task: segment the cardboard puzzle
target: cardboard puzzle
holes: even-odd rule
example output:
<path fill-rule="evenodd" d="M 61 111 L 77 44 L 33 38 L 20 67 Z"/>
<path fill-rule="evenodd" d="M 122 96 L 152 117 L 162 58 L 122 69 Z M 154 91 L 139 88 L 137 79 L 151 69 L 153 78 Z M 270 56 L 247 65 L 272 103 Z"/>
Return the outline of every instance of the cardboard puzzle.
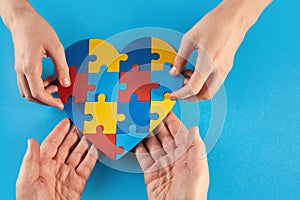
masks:
<path fill-rule="evenodd" d="M 58 94 L 65 106 L 65 111 L 81 132 L 101 151 L 113 160 L 120 158 L 132 149 L 147 136 L 149 132 L 153 131 L 172 109 L 176 102 L 170 99 L 170 93 L 181 88 L 183 83 L 183 75 L 173 77 L 169 75 L 169 70 L 172 65 L 176 55 L 176 51 L 172 46 L 162 39 L 149 37 L 144 37 L 130 42 L 123 50 L 119 51 L 111 44 L 106 41 L 98 39 L 89 39 L 80 41 L 75 43 L 65 50 L 72 83 L 70 87 L 66 88 L 59 85 Z"/>

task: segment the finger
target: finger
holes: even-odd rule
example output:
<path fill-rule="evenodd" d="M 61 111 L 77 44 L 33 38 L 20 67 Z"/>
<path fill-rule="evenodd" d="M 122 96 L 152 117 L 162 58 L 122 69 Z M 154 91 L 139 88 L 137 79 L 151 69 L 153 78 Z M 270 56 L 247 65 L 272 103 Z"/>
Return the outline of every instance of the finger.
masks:
<path fill-rule="evenodd" d="M 162 146 L 154 134 L 152 132 L 147 136 L 149 137 L 145 138 L 143 142 L 145 146 L 148 150 L 151 156 L 154 160 L 158 160 L 165 155 L 166 155 Z"/>
<path fill-rule="evenodd" d="M 179 90 L 172 92 L 170 96 L 171 99 L 185 99 L 189 97 L 196 96 L 200 91 L 205 81 L 202 76 L 199 72 L 200 71 L 195 71 L 191 77 L 188 83 L 183 87 Z"/>
<path fill-rule="evenodd" d="M 77 145 L 79 138 L 78 132 L 75 126 L 71 128 L 71 130 L 67 135 L 60 146 L 59 147 L 56 155 L 54 159 L 59 161 L 65 163 L 66 159 L 73 148 Z"/>
<path fill-rule="evenodd" d="M 48 94 L 52 95 L 50 94 L 54 93 L 58 91 L 58 87 L 55 85 L 49 85 L 49 86 L 45 88 L 45 90 Z"/>
<path fill-rule="evenodd" d="M 166 125 L 174 139 L 175 143 L 177 147 L 186 145 L 187 144 L 188 134 L 188 130 L 181 122 L 174 113 L 169 113 L 165 120 L 164 120 Z"/>
<path fill-rule="evenodd" d="M 142 142 L 138 144 L 135 148 L 135 153 L 138 161 L 143 171 L 144 172 L 151 167 L 154 163 L 154 161 L 151 156 L 148 152 L 146 148 Z"/>
<path fill-rule="evenodd" d="M 59 147 L 63 141 L 65 137 L 69 132 L 71 124 L 70 120 L 66 118 L 66 119 L 63 120 L 54 128 L 43 142 L 41 146 L 41 153 L 42 157 L 47 158 L 53 158 L 56 154 Z"/>
<path fill-rule="evenodd" d="M 18 75 L 17 76 L 17 82 L 20 94 L 20 96 L 25 97 L 22 87 L 21 81 L 20 78 L 22 76 Z"/>
<path fill-rule="evenodd" d="M 23 159 L 23 161 L 20 170 L 17 182 L 18 183 L 25 181 L 27 182 L 30 181 L 31 183 L 29 185 L 35 181 L 39 176 L 39 169 L 40 153 L 40 149 L 39 145 L 36 140 L 32 139 L 29 139 L 28 141 L 28 145 L 26 153 Z"/>
<path fill-rule="evenodd" d="M 23 74 L 21 77 L 20 75 L 20 82 L 24 96 L 27 100 L 31 101 L 34 100 L 31 94 L 31 92 L 26 78 Z"/>
<path fill-rule="evenodd" d="M 189 131 L 189 143 L 191 143 L 190 148 L 188 155 L 188 159 L 190 162 L 190 166 L 196 166 L 196 164 L 199 160 L 200 158 L 202 167 L 200 169 L 208 172 L 207 156 L 206 151 L 205 145 L 200 136 L 198 127 L 194 126 Z"/>
<path fill-rule="evenodd" d="M 184 73 L 184 75 L 190 78 L 192 75 L 194 71 L 190 70 L 185 70 Z"/>
<path fill-rule="evenodd" d="M 55 67 L 58 80 L 61 85 L 65 87 L 69 87 L 71 84 L 69 73 L 69 68 L 67 64 L 64 48 L 60 42 L 56 45 L 54 45 L 50 48 L 49 48 L 47 52 L 48 54 L 51 58 L 53 62 Z"/>
<path fill-rule="evenodd" d="M 178 52 L 178 53 L 175 58 L 173 67 L 170 70 L 170 75 L 175 76 L 179 75 L 183 70 L 185 67 L 190 56 L 192 52 L 195 48 L 196 47 L 196 43 L 189 37 L 186 35 L 182 37 L 181 43 Z"/>
<path fill-rule="evenodd" d="M 87 154 L 83 160 L 79 165 L 76 170 L 77 174 L 86 180 L 87 180 L 93 169 L 95 165 L 98 158 L 98 152 L 97 148 L 93 145 L 92 145 Z"/>
<path fill-rule="evenodd" d="M 171 134 L 169 130 L 166 126 L 164 122 L 161 122 L 159 126 L 154 130 L 154 132 L 162 145 L 163 148 L 165 152 L 170 153 L 171 153 L 176 147 L 173 136 Z"/>
<path fill-rule="evenodd" d="M 66 164 L 72 167 L 76 168 L 80 162 L 84 159 L 85 156 L 88 151 L 89 147 L 89 144 L 86 138 L 84 137 L 82 137 L 80 141 L 75 148 L 71 153 L 67 159 L 66 162 Z"/>
<path fill-rule="evenodd" d="M 44 81 L 43 79 L 43 83 L 44 87 L 50 86 L 48 85 L 50 84 L 54 81 L 56 80 L 55 76 L 48 76 Z"/>
<path fill-rule="evenodd" d="M 31 90 L 32 97 L 48 105 L 57 107 L 59 109 L 63 109 L 64 105 L 63 104 L 59 98 L 55 98 L 46 92 L 46 91 L 43 86 L 43 82 L 42 79 L 34 74 L 30 74 L 25 78 L 27 78 L 29 86 Z"/>

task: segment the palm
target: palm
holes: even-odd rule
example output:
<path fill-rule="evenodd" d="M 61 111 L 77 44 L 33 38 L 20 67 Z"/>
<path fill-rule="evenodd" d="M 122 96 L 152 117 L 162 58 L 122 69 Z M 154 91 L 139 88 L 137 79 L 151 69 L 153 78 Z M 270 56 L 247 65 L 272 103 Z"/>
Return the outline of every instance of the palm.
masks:
<path fill-rule="evenodd" d="M 88 145 L 84 138 L 80 140 L 76 130 L 74 127 L 69 133 L 67 127 L 65 135 L 62 129 L 66 126 L 66 120 L 53 130 L 53 132 L 48 136 L 40 147 L 38 145 L 35 141 L 31 141 L 32 145 L 25 156 L 19 175 L 17 183 L 17 197 L 24 199 L 79 199 L 84 189 L 85 183 L 95 164 L 96 160 L 95 156 L 95 151 L 94 147 L 90 149 L 89 153 L 86 153 L 88 149 Z"/>
<path fill-rule="evenodd" d="M 147 187 L 147 191 L 149 199 L 205 199 L 208 187 L 208 168 L 205 156 L 202 158 L 200 157 L 203 152 L 204 148 L 203 144 L 200 139 L 199 134 L 195 134 L 195 137 L 189 142 L 188 136 L 187 129 L 180 124 L 180 121 L 174 124 L 175 115 L 171 114 L 166 120 L 166 126 L 172 122 L 172 127 L 160 127 L 160 129 L 157 133 L 156 137 L 152 137 L 145 139 L 144 144 L 140 144 L 137 148 L 137 153 L 142 153 L 141 155 L 137 154 L 138 159 L 145 173 L 144 176 Z M 150 152 L 147 157 L 146 149 L 142 149 L 146 146 Z M 168 132 L 170 129 L 169 136 L 167 136 Z M 154 160 L 151 163 L 150 159 Z M 163 144 L 159 147 L 160 143 Z"/>

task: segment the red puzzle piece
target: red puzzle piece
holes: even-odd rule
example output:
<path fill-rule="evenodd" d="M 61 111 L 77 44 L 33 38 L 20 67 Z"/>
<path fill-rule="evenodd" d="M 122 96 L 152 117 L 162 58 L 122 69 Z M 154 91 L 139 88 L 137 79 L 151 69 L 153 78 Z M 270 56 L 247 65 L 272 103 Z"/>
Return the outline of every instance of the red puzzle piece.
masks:
<path fill-rule="evenodd" d="M 121 83 L 125 83 L 127 85 L 127 89 L 125 90 L 120 90 L 118 94 L 118 101 L 121 102 L 130 102 L 131 95 L 134 93 L 138 95 L 138 101 L 149 101 L 151 100 L 150 95 L 150 90 L 153 88 L 158 88 L 159 84 L 155 83 L 151 83 L 151 71 L 140 71 L 138 65 L 134 65 L 133 67 L 132 65 L 132 71 L 125 72 L 121 72 L 120 74 L 120 78 L 119 82 Z"/>
<path fill-rule="evenodd" d="M 103 127 L 99 125 L 96 129 L 97 134 L 84 134 L 85 137 L 92 143 L 101 151 L 106 155 L 113 160 L 117 159 L 116 158 L 116 154 L 122 154 L 124 151 L 123 147 L 117 147 L 116 144 L 116 137 L 115 135 L 114 139 L 109 136 L 105 134 L 103 134 Z M 114 141 L 114 143 L 111 142 Z"/>
<path fill-rule="evenodd" d="M 88 73 L 79 73 L 77 74 L 76 70 L 76 66 L 71 66 L 69 69 L 71 84 L 68 88 L 64 87 L 59 84 L 58 85 L 58 92 L 59 96 L 63 103 L 63 104 L 67 104 L 68 102 L 68 98 L 72 96 L 74 97 L 74 103 L 78 104 L 79 103 L 85 103 L 86 101 L 87 92 L 90 91 L 94 91 L 95 89 L 95 85 L 89 84 L 88 83 Z"/>

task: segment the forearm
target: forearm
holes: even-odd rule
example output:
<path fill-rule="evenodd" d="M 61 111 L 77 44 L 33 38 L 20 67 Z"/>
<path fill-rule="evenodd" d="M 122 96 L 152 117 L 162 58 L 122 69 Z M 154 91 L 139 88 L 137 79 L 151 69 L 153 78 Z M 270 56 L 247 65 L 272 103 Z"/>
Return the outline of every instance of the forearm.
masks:
<path fill-rule="evenodd" d="M 229 12 L 229 15 L 231 15 L 239 19 L 246 31 L 252 27 L 266 7 L 273 1 L 271 0 L 223 0 L 223 2 L 217 7 L 223 8 Z"/>
<path fill-rule="evenodd" d="M 0 14 L 6 26 L 11 30 L 11 29 L 14 25 L 14 23 L 18 17 L 22 15 L 22 13 L 27 11 L 29 9 L 33 9 L 29 2 L 26 0 L 0 0 Z"/>

